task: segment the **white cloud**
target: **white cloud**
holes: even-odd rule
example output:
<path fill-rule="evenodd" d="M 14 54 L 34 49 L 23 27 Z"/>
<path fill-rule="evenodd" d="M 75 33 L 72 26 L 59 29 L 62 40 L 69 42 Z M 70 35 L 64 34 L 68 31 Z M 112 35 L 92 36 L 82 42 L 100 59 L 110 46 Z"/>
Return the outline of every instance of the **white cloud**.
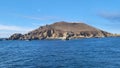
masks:
<path fill-rule="evenodd" d="M 13 34 L 16 33 L 22 33 L 23 34 L 28 32 L 34 29 L 34 28 L 23 27 L 17 26 L 12 26 L 14 25 L 10 26 L 12 25 L 6 25 L 0 24 L 0 37 L 8 37 Z"/>
<path fill-rule="evenodd" d="M 46 16 L 42 17 L 30 16 L 20 16 L 22 17 L 35 20 L 53 20 L 60 19 L 58 17 L 54 16 Z"/>
<path fill-rule="evenodd" d="M 16 26 L 4 25 L 0 24 L 0 30 L 4 30 L 15 31 L 28 31 L 33 30 L 31 28 L 27 28 Z"/>
<path fill-rule="evenodd" d="M 108 12 L 102 12 L 104 13 L 100 13 L 99 16 L 110 21 L 116 22 L 120 22 L 120 13 L 118 12 L 110 12 L 112 13 Z"/>
<path fill-rule="evenodd" d="M 42 23 L 44 24 L 38 23 L 32 23 L 32 25 L 38 27 L 46 25 L 47 24 Z"/>

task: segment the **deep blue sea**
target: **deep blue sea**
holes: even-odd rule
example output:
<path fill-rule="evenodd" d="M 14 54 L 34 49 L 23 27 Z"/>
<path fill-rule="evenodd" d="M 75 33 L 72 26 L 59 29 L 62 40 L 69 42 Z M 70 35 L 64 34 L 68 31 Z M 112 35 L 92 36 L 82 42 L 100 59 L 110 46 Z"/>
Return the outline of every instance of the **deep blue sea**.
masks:
<path fill-rule="evenodd" d="M 5 41 L 0 41 L 0 68 L 120 68 L 120 37 L 112 38 L 112 37 L 110 38 L 95 38 L 81 39 L 77 39 L 65 41 L 61 40 L 41 40 L 23 41 L 17 40 L 11 41 L 13 40 Z"/>

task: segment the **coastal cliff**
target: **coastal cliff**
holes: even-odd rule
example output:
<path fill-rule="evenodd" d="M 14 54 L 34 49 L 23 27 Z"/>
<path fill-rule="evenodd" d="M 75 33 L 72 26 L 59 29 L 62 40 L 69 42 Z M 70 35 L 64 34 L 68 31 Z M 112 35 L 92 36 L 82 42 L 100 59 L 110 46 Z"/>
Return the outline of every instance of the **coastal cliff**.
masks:
<path fill-rule="evenodd" d="M 112 36 L 112 34 L 107 32 L 93 27 L 84 23 L 72 23 L 61 21 L 63 22 L 57 22 L 50 25 L 47 25 L 39 27 L 39 28 L 29 32 L 28 33 L 23 35 L 18 33 L 16 33 L 9 37 L 9 40 L 35 40 L 50 39 L 62 39 L 66 40 L 78 38 L 84 38 L 99 37 L 107 37 Z"/>

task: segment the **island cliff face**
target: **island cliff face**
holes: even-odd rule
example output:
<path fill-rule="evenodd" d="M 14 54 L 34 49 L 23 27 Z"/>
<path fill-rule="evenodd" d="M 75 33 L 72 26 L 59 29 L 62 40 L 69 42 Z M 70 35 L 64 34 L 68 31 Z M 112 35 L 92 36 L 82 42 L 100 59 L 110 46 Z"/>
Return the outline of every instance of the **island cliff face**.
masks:
<path fill-rule="evenodd" d="M 14 34 L 8 39 L 13 40 L 35 40 L 50 39 L 65 39 L 65 40 L 77 38 L 84 38 L 99 37 L 105 37 L 112 36 L 112 34 L 101 30 L 88 25 L 84 23 L 70 23 L 62 21 L 63 22 L 57 22 L 53 24 L 39 27 L 39 28 L 27 33 L 28 34 L 21 35 L 23 34 L 16 33 L 18 34 Z"/>

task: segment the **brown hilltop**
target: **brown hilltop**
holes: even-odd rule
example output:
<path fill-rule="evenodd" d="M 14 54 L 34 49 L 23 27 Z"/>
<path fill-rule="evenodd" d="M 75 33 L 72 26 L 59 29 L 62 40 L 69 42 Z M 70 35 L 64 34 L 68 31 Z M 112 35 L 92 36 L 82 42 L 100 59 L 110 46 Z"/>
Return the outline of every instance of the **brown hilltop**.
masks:
<path fill-rule="evenodd" d="M 69 39 L 80 38 L 84 38 L 99 37 L 105 37 L 112 36 L 112 34 L 101 30 L 99 29 L 97 29 L 84 23 L 70 23 L 62 21 L 63 22 L 57 22 L 53 24 L 39 27 L 39 28 L 27 33 L 27 34 L 22 35 L 20 34 L 14 34 L 8 39 L 15 40 L 17 39 L 22 40 L 28 40 L 43 39 Z"/>
<path fill-rule="evenodd" d="M 96 28 L 94 28 L 84 23 L 72 23 L 62 22 L 59 22 L 55 23 L 51 25 L 49 25 L 55 29 L 63 31 L 71 32 L 75 32 L 76 34 L 76 32 L 87 31 L 96 31 Z"/>

